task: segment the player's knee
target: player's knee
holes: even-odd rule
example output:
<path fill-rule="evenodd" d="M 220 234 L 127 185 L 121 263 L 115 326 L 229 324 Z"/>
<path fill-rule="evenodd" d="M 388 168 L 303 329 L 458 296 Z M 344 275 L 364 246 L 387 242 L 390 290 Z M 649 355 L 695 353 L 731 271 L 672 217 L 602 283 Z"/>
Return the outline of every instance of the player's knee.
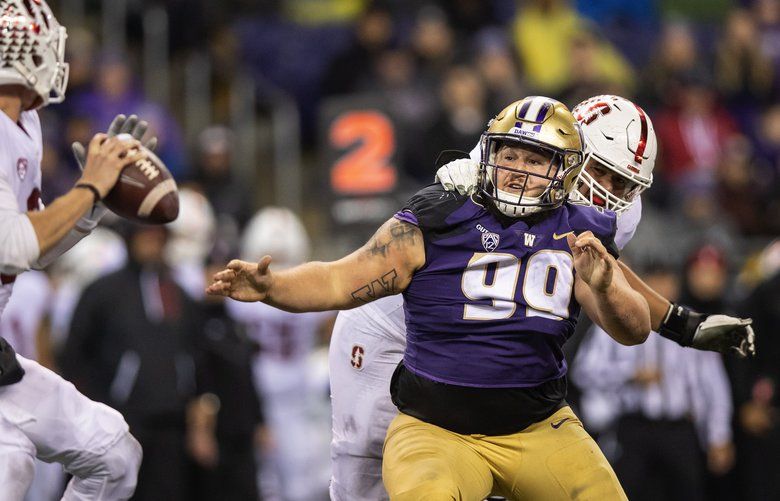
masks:
<path fill-rule="evenodd" d="M 110 451 L 112 465 L 110 469 L 112 479 L 120 479 L 124 478 L 132 481 L 133 485 L 135 485 L 143 454 L 141 444 L 129 433 L 129 432 L 120 439 Z"/>
<path fill-rule="evenodd" d="M 396 485 L 390 485 L 386 486 L 390 495 L 391 501 L 410 501 L 414 500 L 425 501 L 447 501 L 459 499 L 459 489 L 454 480 L 439 471 L 420 469 L 417 475 L 410 475 L 403 479 Z"/>
<path fill-rule="evenodd" d="M 111 499 L 127 499 L 131 497 L 136 488 L 138 473 L 142 458 L 142 449 L 139 442 L 128 432 L 99 458 L 102 464 L 101 472 L 105 479 L 106 491 L 111 493 Z"/>
<path fill-rule="evenodd" d="M 454 490 L 447 486 L 432 486 L 419 486 L 406 491 L 390 495 L 390 501 L 456 501 L 460 498 L 457 489 Z"/>

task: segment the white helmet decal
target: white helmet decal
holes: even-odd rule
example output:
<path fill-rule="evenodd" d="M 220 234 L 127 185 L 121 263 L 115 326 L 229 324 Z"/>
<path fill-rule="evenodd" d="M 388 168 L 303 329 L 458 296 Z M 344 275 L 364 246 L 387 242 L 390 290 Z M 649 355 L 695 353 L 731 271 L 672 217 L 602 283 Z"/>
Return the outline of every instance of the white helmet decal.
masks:
<path fill-rule="evenodd" d="M 58 22 L 44 0 L 0 0 L 0 85 L 17 84 L 35 91 L 39 98 L 35 106 L 39 107 L 63 101 L 68 78 L 68 64 L 64 62 L 66 31 Z"/>
<path fill-rule="evenodd" d="M 586 148 L 586 166 L 578 180 L 588 188 L 586 195 L 577 190 L 572 193 L 572 198 L 577 201 L 594 204 L 597 198 L 602 200 L 605 208 L 619 213 L 628 209 L 641 193 L 652 184 L 654 167 L 657 153 L 657 140 L 651 120 L 640 107 L 628 100 L 618 96 L 604 95 L 587 99 L 575 107 L 573 112 L 582 127 Z M 615 196 L 595 180 L 587 169 L 587 163 L 593 161 L 625 178 L 632 187 L 624 197 Z"/>

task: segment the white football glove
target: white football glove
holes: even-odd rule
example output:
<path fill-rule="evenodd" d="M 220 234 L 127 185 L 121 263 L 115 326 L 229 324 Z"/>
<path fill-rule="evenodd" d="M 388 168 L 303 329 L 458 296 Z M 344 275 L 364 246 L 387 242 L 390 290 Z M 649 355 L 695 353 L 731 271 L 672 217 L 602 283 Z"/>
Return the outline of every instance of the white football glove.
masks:
<path fill-rule="evenodd" d="M 701 350 L 716 351 L 722 353 L 734 353 L 743 358 L 755 355 L 755 335 L 751 325 L 753 319 L 744 319 L 720 314 L 708 316 L 696 329 L 691 346 Z"/>
<path fill-rule="evenodd" d="M 438 169 L 435 178 L 447 191 L 456 191 L 462 195 L 470 195 L 476 192 L 478 188 L 479 178 L 479 162 L 468 158 L 461 158 L 448 163 Z"/>
<path fill-rule="evenodd" d="M 672 304 L 658 331 L 660 335 L 674 341 L 683 346 L 688 346 L 701 350 L 720 352 L 724 354 L 733 353 L 743 358 L 755 355 L 755 335 L 751 325 L 753 319 L 744 319 L 721 314 L 709 315 L 702 314 L 682 305 Z"/>
<path fill-rule="evenodd" d="M 112 137 L 122 133 L 127 133 L 137 140 L 141 141 L 148 128 L 148 123 L 134 115 L 127 117 L 122 114 L 118 114 L 112 121 L 106 133 L 108 137 Z M 96 226 L 108 210 L 102 202 L 99 202 L 94 205 L 90 214 L 86 217 L 88 225 L 92 227 Z M 80 169 L 83 170 L 86 162 L 86 149 L 79 141 L 72 143 L 72 150 L 75 158 Z M 142 143 L 147 149 L 153 151 L 157 144 L 157 138 L 153 137 Z"/>

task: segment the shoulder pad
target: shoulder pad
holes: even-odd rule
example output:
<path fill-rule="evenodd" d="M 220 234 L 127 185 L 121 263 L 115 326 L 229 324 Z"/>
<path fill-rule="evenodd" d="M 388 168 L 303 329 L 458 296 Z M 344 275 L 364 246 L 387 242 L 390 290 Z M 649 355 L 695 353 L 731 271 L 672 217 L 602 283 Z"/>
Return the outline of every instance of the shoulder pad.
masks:
<path fill-rule="evenodd" d="M 438 182 L 424 188 L 411 197 L 403 207 L 395 216 L 400 219 L 417 225 L 424 233 L 428 230 L 437 230 L 448 226 L 447 217 L 469 200 L 468 196 L 461 195 L 456 192 L 446 191 Z"/>

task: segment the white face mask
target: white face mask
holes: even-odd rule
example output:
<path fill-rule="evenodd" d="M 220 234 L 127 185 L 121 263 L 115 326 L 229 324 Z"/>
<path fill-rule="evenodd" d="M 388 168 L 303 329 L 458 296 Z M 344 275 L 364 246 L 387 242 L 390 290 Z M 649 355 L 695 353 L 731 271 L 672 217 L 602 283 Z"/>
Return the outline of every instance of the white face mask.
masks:
<path fill-rule="evenodd" d="M 538 196 L 527 196 L 499 189 L 496 168 L 492 165 L 486 165 L 486 174 L 492 185 L 494 192 L 493 201 L 496 208 L 503 214 L 510 217 L 519 217 L 539 212 L 544 209 L 543 199 L 546 197 L 544 192 Z M 496 151 L 490 153 L 489 160 L 490 164 L 495 164 Z"/>
<path fill-rule="evenodd" d="M 510 217 L 518 217 L 538 212 L 543 208 L 539 206 L 541 200 L 541 196 L 535 197 L 528 197 L 498 189 L 496 186 L 496 181 L 493 172 L 494 170 L 492 166 L 488 166 L 487 171 L 495 190 L 495 196 L 494 203 L 497 209 L 503 214 Z"/>

